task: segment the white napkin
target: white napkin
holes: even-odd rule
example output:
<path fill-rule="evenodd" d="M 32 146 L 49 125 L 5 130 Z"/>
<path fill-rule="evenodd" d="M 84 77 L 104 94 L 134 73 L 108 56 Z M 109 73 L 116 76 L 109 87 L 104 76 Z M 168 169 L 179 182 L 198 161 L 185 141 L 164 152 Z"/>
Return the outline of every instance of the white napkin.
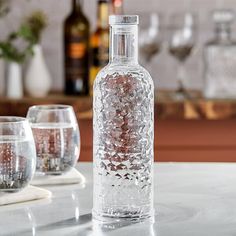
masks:
<path fill-rule="evenodd" d="M 51 196 L 51 192 L 47 190 L 29 185 L 21 191 L 20 192 L 12 193 L 1 193 L 0 196 L 0 206 L 5 205 L 18 203 L 36 200 L 47 198 L 50 198 Z"/>
<path fill-rule="evenodd" d="M 31 182 L 32 185 L 55 185 L 74 184 L 84 184 L 85 182 L 85 178 L 79 171 L 74 168 L 73 167 L 70 171 L 64 174 L 60 175 L 47 175 L 41 176 L 35 175 L 35 176 Z"/>

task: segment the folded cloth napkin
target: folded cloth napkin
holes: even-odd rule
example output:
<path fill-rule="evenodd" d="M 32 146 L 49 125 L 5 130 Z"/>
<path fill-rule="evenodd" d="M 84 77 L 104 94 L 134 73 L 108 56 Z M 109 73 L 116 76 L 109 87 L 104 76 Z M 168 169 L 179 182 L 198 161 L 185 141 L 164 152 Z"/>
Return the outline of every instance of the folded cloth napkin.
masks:
<path fill-rule="evenodd" d="M 0 196 L 0 206 L 12 204 L 19 203 L 36 200 L 47 198 L 50 198 L 51 196 L 51 192 L 47 190 L 29 185 L 21 191 L 14 193 L 1 193 Z"/>
<path fill-rule="evenodd" d="M 60 175 L 48 175 L 38 176 L 37 173 L 31 182 L 32 185 L 55 185 L 74 184 L 84 184 L 85 182 L 85 178 L 79 171 L 74 168 L 73 167 L 70 171 L 64 174 Z"/>

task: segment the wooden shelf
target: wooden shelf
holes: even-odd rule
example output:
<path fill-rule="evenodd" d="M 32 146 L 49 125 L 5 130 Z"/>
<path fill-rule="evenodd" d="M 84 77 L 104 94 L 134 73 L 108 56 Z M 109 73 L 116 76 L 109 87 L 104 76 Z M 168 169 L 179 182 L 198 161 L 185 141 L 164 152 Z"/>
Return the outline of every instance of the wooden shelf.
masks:
<path fill-rule="evenodd" d="M 161 91 L 157 93 L 155 101 L 155 114 L 157 118 L 161 120 L 172 119 L 182 119 L 198 120 L 202 119 L 207 120 L 219 120 L 232 119 L 236 118 L 236 100 L 207 100 L 202 98 L 198 93 L 194 92 L 193 93 L 192 99 L 186 99 L 179 101 L 173 100 L 171 92 L 167 91 Z M 33 105 L 44 104 L 63 104 L 72 105 L 74 108 L 79 119 L 80 118 L 88 118 L 92 119 L 92 97 L 66 96 L 59 94 L 54 94 L 56 95 L 51 95 L 44 98 L 37 98 L 25 97 L 21 99 L 11 99 L 3 97 L 0 97 L 0 115 L 8 115 L 25 116 L 29 107 Z"/>
<path fill-rule="evenodd" d="M 44 98 L 39 98 L 25 97 L 21 99 L 11 99 L 4 97 L 0 97 L 0 115 L 8 115 L 21 116 L 25 116 L 29 107 L 34 105 L 53 104 L 62 104 L 69 105 L 73 106 L 77 116 L 80 117 L 80 114 L 82 114 L 82 118 L 85 114 L 87 114 L 90 109 L 91 111 L 92 105 L 92 98 L 90 97 L 84 97 L 66 96 L 62 95 L 58 94 L 60 95 L 50 95 Z M 89 116 L 91 116 L 90 113 Z"/>
<path fill-rule="evenodd" d="M 236 162 L 236 100 L 206 100 L 198 96 L 190 100 L 175 101 L 169 97 L 170 93 L 161 90 L 158 94 L 155 104 L 155 130 L 155 161 L 208 161 Z M 58 94 L 39 99 L 27 97 L 19 100 L 14 99 L 0 98 L 0 115 L 8 115 L 25 116 L 29 106 L 40 104 L 68 104 L 74 107 L 79 122 L 81 137 L 81 156 L 80 160 L 85 161 L 92 161 L 92 97 L 69 97 Z"/>

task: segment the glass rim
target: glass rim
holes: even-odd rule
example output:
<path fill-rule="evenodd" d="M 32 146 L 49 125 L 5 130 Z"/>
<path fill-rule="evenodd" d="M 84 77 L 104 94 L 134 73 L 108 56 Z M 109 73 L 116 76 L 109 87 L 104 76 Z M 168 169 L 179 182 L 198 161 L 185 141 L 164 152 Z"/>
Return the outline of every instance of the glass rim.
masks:
<path fill-rule="evenodd" d="M 56 104 L 46 104 L 44 105 L 36 105 L 29 107 L 29 110 L 37 110 L 50 111 L 63 110 L 61 111 L 65 110 L 72 109 L 74 108 L 70 105 Z"/>
<path fill-rule="evenodd" d="M 13 124 L 17 124 L 25 122 L 29 121 L 28 120 L 28 119 L 24 117 L 14 116 L 0 116 L 0 125 Z"/>

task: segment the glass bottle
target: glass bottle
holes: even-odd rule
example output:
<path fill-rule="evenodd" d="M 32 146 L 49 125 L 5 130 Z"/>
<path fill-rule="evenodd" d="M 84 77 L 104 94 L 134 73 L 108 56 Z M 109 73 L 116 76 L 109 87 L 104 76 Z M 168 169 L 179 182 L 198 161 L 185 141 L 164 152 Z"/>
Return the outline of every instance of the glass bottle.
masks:
<path fill-rule="evenodd" d="M 121 220 L 122 218 L 136 220 L 148 218 L 153 215 L 153 145 L 154 133 L 153 129 L 154 125 L 154 88 L 152 79 L 147 71 L 138 64 L 138 16 L 117 16 L 109 17 L 110 26 L 110 59 L 109 64 L 100 71 L 96 78 L 94 85 L 94 107 L 93 130 L 94 134 L 93 141 L 94 175 L 94 191 L 93 214 L 94 218 L 101 220 L 108 220 L 112 217 Z"/>
<path fill-rule="evenodd" d="M 65 94 L 70 95 L 88 95 L 89 91 L 89 34 L 90 32 L 89 27 L 89 23 L 87 19 L 82 10 L 82 0 L 73 0 L 72 2 L 73 8 L 71 13 L 66 20 L 64 24 L 64 53 L 65 75 Z"/>
<path fill-rule="evenodd" d="M 99 0 L 98 2 L 97 27 L 96 31 L 94 33 L 91 38 L 92 60 L 90 72 L 90 93 L 92 96 L 93 90 L 93 83 L 99 70 L 103 68 L 108 62 L 109 58 L 109 27 L 108 20 L 110 9 L 110 0 Z"/>
<path fill-rule="evenodd" d="M 204 50 L 205 64 L 205 77 L 204 94 L 206 98 L 231 98 L 236 97 L 236 47 L 236 42 L 232 40 L 231 35 L 231 25 L 234 19 L 234 13 L 230 10 L 217 10 L 213 12 L 213 19 L 215 23 L 215 36 L 213 40 L 207 43 Z"/>

